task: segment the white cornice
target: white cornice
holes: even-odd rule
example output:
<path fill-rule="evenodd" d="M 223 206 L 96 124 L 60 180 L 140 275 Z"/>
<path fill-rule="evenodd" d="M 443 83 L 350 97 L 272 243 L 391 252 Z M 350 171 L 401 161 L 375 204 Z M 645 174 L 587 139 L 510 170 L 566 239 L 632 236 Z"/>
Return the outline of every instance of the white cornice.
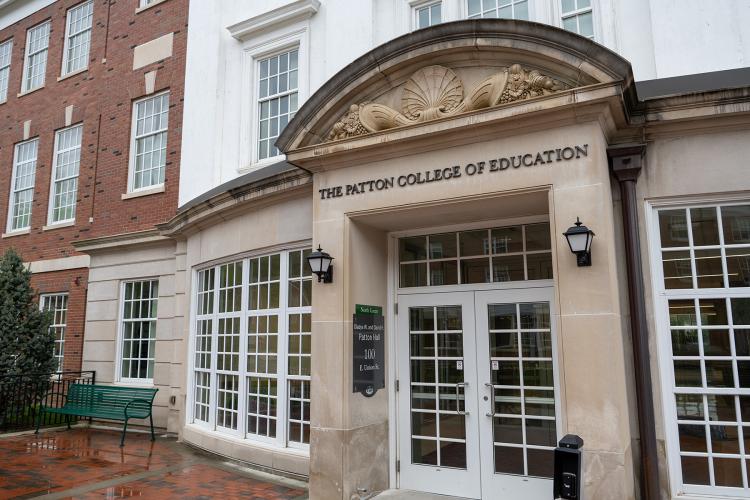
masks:
<path fill-rule="evenodd" d="M 297 0 L 280 7 L 227 27 L 232 37 L 238 40 L 243 41 L 258 34 L 295 21 L 306 20 L 313 16 L 320 8 L 320 0 Z"/>

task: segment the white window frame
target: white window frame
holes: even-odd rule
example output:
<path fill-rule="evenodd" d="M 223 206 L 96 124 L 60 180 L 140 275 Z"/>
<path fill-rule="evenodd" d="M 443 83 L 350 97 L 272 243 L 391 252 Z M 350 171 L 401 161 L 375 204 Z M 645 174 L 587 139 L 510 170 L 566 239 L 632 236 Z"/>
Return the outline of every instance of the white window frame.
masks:
<path fill-rule="evenodd" d="M 595 0 L 590 0 L 590 3 L 589 7 L 581 8 L 567 12 L 563 12 L 563 0 L 558 0 L 558 7 L 560 12 L 559 19 L 559 27 L 564 29 L 564 20 L 575 17 L 577 30 L 572 33 L 580 34 L 580 23 L 579 16 L 583 14 L 591 13 L 592 17 L 592 33 L 591 37 L 580 35 L 593 40 L 597 40 L 597 15 L 594 11 L 599 9 L 595 9 Z M 578 0 L 573 0 L 577 3 Z"/>
<path fill-rule="evenodd" d="M 0 52 L 8 50 L 7 64 L 0 63 L 0 82 L 5 82 L 0 87 L 0 104 L 7 101 L 10 78 L 10 72 L 12 60 L 13 44 L 14 40 L 11 38 L 0 43 Z"/>
<path fill-rule="evenodd" d="M 288 374 L 288 353 L 289 330 L 288 319 L 291 314 L 311 314 L 311 306 L 290 307 L 288 302 L 289 266 L 289 254 L 295 252 L 309 250 L 311 243 L 248 253 L 193 269 L 190 315 L 189 354 L 187 385 L 187 406 L 185 414 L 185 423 L 216 433 L 222 436 L 231 437 L 247 445 L 266 445 L 278 450 L 295 450 L 305 455 L 309 454 L 309 444 L 290 441 L 288 412 L 289 396 L 289 380 L 300 380 Z M 271 438 L 247 433 L 247 378 L 253 374 L 247 370 L 247 351 L 248 317 L 260 315 L 273 314 L 278 315 L 277 351 L 276 438 Z M 220 318 L 234 317 L 240 316 L 239 391 L 237 429 L 228 429 L 217 424 L 218 372 L 217 368 L 218 338 L 218 323 Z M 211 346 L 211 370 L 201 370 L 210 374 L 208 422 L 195 420 L 195 344 L 197 328 L 198 285 L 200 272 L 215 267 L 213 287 L 214 300 L 212 314 L 199 316 L 212 319 Z M 252 311 L 248 308 L 250 265 L 252 259 L 280 254 L 280 265 L 279 308 Z M 241 312 L 219 313 L 218 291 L 220 284 L 220 266 L 240 261 L 243 263 L 242 274 L 241 301 Z M 307 379 L 310 383 L 312 377 L 308 375 Z"/>
<path fill-rule="evenodd" d="M 119 291 L 119 301 L 117 324 L 117 338 L 114 380 L 118 383 L 124 385 L 142 386 L 151 387 L 154 385 L 154 378 L 144 378 L 122 377 L 124 330 L 125 291 L 127 283 L 138 283 L 157 282 L 157 313 L 156 318 L 150 319 L 156 323 L 154 327 L 154 349 L 153 370 L 155 373 L 156 367 L 156 358 L 155 354 L 157 339 L 157 332 L 159 321 L 158 317 L 160 297 L 159 296 L 161 282 L 159 276 L 124 280 L 120 282 Z"/>
<path fill-rule="evenodd" d="M 66 16 L 66 24 L 62 63 L 61 68 L 61 77 L 84 71 L 88 69 L 90 56 L 91 44 L 91 39 L 93 28 L 93 16 L 94 4 L 93 0 L 87 0 L 68 9 Z M 71 39 L 76 36 L 82 35 L 87 32 L 88 38 L 87 43 L 88 47 L 84 57 L 84 65 L 78 68 L 68 70 L 69 58 L 69 51 Z M 89 5 L 91 6 L 91 20 L 90 24 L 87 28 L 75 33 L 70 32 L 71 28 L 72 14 L 78 9 L 82 9 Z"/>
<path fill-rule="evenodd" d="M 747 489 L 716 486 L 683 485 L 682 481 L 678 426 L 674 397 L 675 392 L 671 338 L 663 333 L 670 331 L 668 299 L 693 299 L 722 297 L 727 298 L 748 297 L 748 288 L 731 288 L 665 289 L 662 262 L 662 252 L 659 219 L 659 211 L 663 209 L 679 209 L 723 206 L 730 205 L 748 205 L 750 200 L 746 195 L 718 196 L 701 196 L 679 199 L 652 200 L 644 202 L 648 240 L 648 251 L 651 276 L 651 290 L 654 298 L 652 303 L 659 370 L 659 383 L 661 390 L 661 403 L 666 442 L 666 456 L 669 473 L 670 493 L 674 496 L 687 499 L 705 498 L 704 495 L 725 498 L 747 498 Z M 730 388 L 727 393 L 750 395 L 750 389 L 736 389 Z M 710 392 L 697 386 L 694 392 L 699 393 Z M 692 392 L 681 388 L 680 393 Z M 727 321 L 731 324 L 731 318 Z"/>
<path fill-rule="evenodd" d="M 436 5 L 440 5 L 441 9 L 441 20 L 437 23 L 432 23 L 432 14 L 429 12 L 430 24 L 424 28 L 445 22 L 444 2 L 441 0 L 429 0 L 425 1 L 411 2 L 411 30 L 424 29 L 419 26 L 419 12 L 424 9 L 430 9 Z"/>
<path fill-rule="evenodd" d="M 291 46 L 283 50 L 275 51 L 262 57 L 256 58 L 255 62 L 257 79 L 254 83 L 258 97 L 255 105 L 258 115 L 257 120 L 258 134 L 255 138 L 256 155 L 253 159 L 258 163 L 263 163 L 271 160 L 275 158 L 279 159 L 283 158 L 283 154 L 279 154 L 260 159 L 259 143 L 260 141 L 260 113 L 263 103 L 268 102 L 285 97 L 290 97 L 295 93 L 297 97 L 297 107 L 294 113 L 296 114 L 300 107 L 299 96 L 299 46 Z M 274 94 L 269 94 L 263 97 L 260 96 L 260 66 L 263 62 L 281 55 L 290 53 L 296 51 L 297 53 L 297 88 L 294 90 L 287 90 L 283 92 L 278 92 Z M 277 137 L 281 134 L 282 130 L 277 130 Z M 275 146 L 269 142 L 269 149 Z M 279 118 L 282 113 L 278 113 L 275 118 Z M 291 114 L 291 106 L 290 108 L 287 114 Z M 271 118 L 269 109 L 269 124 Z M 269 141 L 271 141 L 270 136 L 270 127 L 269 130 Z M 281 74 L 280 70 L 277 76 Z"/>
<path fill-rule="evenodd" d="M 282 154 L 259 160 L 259 136 L 260 108 L 258 104 L 260 100 L 259 91 L 259 61 L 297 48 L 298 52 L 298 111 L 309 96 L 309 22 L 305 20 L 291 25 L 284 32 L 275 31 L 248 41 L 243 48 L 241 117 L 240 126 L 240 154 L 239 173 L 246 173 L 281 161 L 286 157 Z"/>
<path fill-rule="evenodd" d="M 29 230 L 31 226 L 31 220 L 33 216 L 33 206 L 35 183 L 36 172 L 39 154 L 39 138 L 37 137 L 32 139 L 18 143 L 14 147 L 14 157 L 12 173 L 10 181 L 10 187 L 9 206 L 7 218 L 7 234 L 19 233 L 24 232 Z M 15 190 L 15 184 L 18 166 L 18 157 L 20 146 L 36 142 L 36 155 L 33 161 L 35 165 L 31 187 L 20 190 Z M 28 225 L 23 227 L 13 228 L 13 220 L 15 201 L 16 196 L 18 192 L 27 190 L 31 188 L 32 194 L 31 202 L 32 206 Z"/>
<path fill-rule="evenodd" d="M 171 103 L 170 98 L 167 107 L 167 124 L 166 128 L 150 132 L 139 137 L 136 135 L 137 131 L 137 114 L 138 104 L 166 95 L 171 98 L 170 90 L 166 90 L 145 96 L 133 101 L 131 113 L 131 133 L 129 159 L 129 165 L 127 193 L 135 193 L 147 191 L 154 191 L 164 187 L 165 183 L 167 163 L 169 163 L 169 158 L 168 151 L 165 159 L 164 172 L 164 180 L 160 183 L 138 188 L 134 188 L 137 150 L 136 145 L 138 139 L 149 136 L 160 134 L 166 131 L 167 137 L 167 152 L 169 141 L 169 114 Z"/>
<path fill-rule="evenodd" d="M 54 356 L 57 360 L 56 369 L 57 372 L 63 372 L 65 338 L 67 334 L 67 327 L 69 308 L 69 301 L 70 297 L 68 292 L 61 292 L 57 293 L 48 293 L 40 294 L 39 305 L 41 311 L 49 311 L 53 313 L 52 323 L 50 324 L 49 329 L 58 328 L 62 328 L 62 334 L 59 340 L 55 337 Z M 46 309 L 46 300 L 53 300 L 56 306 L 58 300 L 64 301 L 64 309 Z M 65 310 L 65 323 L 55 323 L 56 311 Z M 60 355 L 56 354 L 58 350 L 58 343 Z"/>
<path fill-rule="evenodd" d="M 539 19 L 537 12 L 538 8 L 537 3 L 538 0 L 527 0 L 528 16 L 529 21 L 545 22 L 543 19 Z M 515 16 L 515 5 L 522 2 L 524 0 L 494 0 L 496 4 L 495 9 L 499 11 L 500 4 L 504 5 L 508 3 L 512 4 L 511 10 L 512 10 L 514 17 L 510 18 L 500 18 L 503 19 L 517 19 Z M 480 19 L 485 18 L 481 15 L 484 11 L 480 9 L 480 16 L 469 18 L 469 8 L 468 6 L 469 0 L 463 0 L 462 8 L 465 19 Z"/>
<path fill-rule="evenodd" d="M 54 221 L 55 202 L 57 191 L 57 183 L 77 178 L 76 195 L 76 199 L 78 195 L 78 182 L 80 175 L 80 167 L 83 137 L 83 124 L 80 123 L 75 125 L 58 130 L 55 134 L 53 156 L 50 187 L 50 192 L 48 206 L 48 226 L 61 225 L 75 222 L 77 207 L 77 198 L 73 206 L 73 217 Z M 81 128 L 81 140 L 78 145 L 79 155 L 77 172 L 75 176 L 70 176 L 60 179 L 56 178 L 58 163 L 58 157 L 60 153 L 74 150 L 75 148 L 70 148 L 64 151 L 59 151 L 59 141 L 62 134 L 76 128 Z"/>
<path fill-rule="evenodd" d="M 49 42 L 51 34 L 51 20 L 47 20 L 28 29 L 26 33 L 26 44 L 23 70 L 21 94 L 25 94 L 44 87 L 46 83 L 46 71 L 49 61 Z M 41 53 L 46 52 L 45 56 L 44 69 L 42 73 L 42 79 L 40 84 L 35 87 L 27 87 L 28 81 L 27 83 L 28 72 L 30 68 L 30 58 Z M 45 48 L 37 51 L 32 54 L 30 52 L 30 33 L 35 30 L 40 28 L 45 25 L 48 25 L 47 42 Z"/>

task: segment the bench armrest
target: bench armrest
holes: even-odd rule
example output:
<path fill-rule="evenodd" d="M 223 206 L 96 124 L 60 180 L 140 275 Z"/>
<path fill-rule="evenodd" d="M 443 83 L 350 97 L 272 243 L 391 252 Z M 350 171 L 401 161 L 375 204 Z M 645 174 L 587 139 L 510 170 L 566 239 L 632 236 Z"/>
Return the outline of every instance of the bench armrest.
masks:
<path fill-rule="evenodd" d="M 148 408 L 148 413 L 150 414 L 152 410 L 153 401 L 144 399 L 133 399 L 127 403 L 124 409 L 125 417 L 129 419 L 128 413 L 128 409 L 132 404 L 136 403 L 144 406 L 140 406 L 137 408 L 143 410 Z"/>

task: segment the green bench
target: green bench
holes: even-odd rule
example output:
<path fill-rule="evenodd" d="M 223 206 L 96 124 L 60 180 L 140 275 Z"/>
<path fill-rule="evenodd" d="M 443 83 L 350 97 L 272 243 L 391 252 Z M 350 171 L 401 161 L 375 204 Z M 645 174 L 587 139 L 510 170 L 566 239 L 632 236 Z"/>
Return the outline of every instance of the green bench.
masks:
<path fill-rule="evenodd" d="M 43 414 L 48 413 L 66 415 L 67 425 L 70 429 L 70 416 L 87 417 L 102 419 L 124 421 L 122 436 L 120 446 L 124 446 L 125 434 L 127 429 L 128 421 L 133 418 L 144 419 L 149 418 L 151 430 L 151 440 L 155 440 L 152 413 L 153 400 L 159 389 L 115 386 L 94 385 L 73 383 L 69 387 L 67 394 L 56 392 L 47 395 L 59 394 L 65 397 L 65 404 L 60 407 L 47 406 L 43 403 L 37 416 L 37 425 L 36 430 L 38 434 Z"/>

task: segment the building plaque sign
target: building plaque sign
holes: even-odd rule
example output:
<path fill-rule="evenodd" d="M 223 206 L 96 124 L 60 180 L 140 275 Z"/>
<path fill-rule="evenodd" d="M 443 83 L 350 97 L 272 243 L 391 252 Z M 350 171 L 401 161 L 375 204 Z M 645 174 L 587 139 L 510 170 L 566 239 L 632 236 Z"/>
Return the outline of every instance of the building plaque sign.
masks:
<path fill-rule="evenodd" d="M 377 390 L 385 387 L 385 353 L 384 330 L 384 319 L 381 306 L 356 305 L 355 312 L 353 316 L 353 392 L 359 392 L 368 397 L 374 396 Z"/>
<path fill-rule="evenodd" d="M 503 172 L 510 169 L 517 169 L 568 161 L 588 156 L 588 144 L 584 144 L 551 149 L 497 158 L 465 164 L 409 173 L 401 175 L 369 180 L 343 185 L 322 188 L 318 190 L 321 200 L 325 200 L 349 196 L 353 196 L 371 192 L 402 188 L 410 186 L 440 182 L 448 182 L 465 176 L 470 177 L 482 175 L 490 175 Z"/>

